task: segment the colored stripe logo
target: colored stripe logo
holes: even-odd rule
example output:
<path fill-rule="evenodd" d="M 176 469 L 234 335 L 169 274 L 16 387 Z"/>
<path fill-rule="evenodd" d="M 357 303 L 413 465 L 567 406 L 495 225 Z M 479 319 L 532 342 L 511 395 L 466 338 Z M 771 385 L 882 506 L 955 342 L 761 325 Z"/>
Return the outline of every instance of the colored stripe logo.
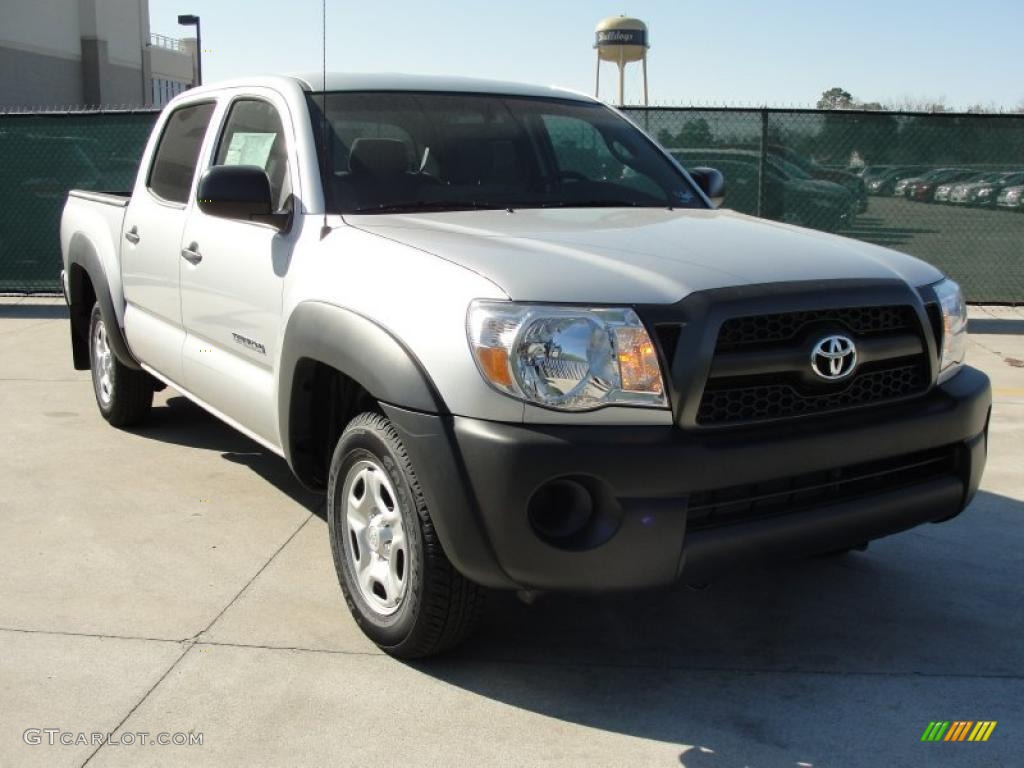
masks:
<path fill-rule="evenodd" d="M 920 738 L 921 742 L 950 741 L 960 742 L 967 741 L 988 741 L 998 721 L 931 721 Z"/>

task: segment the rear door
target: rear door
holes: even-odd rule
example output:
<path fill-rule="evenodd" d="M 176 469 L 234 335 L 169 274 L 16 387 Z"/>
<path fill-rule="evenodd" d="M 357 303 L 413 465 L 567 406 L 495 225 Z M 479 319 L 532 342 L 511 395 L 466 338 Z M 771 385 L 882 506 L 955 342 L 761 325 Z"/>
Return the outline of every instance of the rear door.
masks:
<path fill-rule="evenodd" d="M 279 353 L 283 282 L 289 268 L 298 227 L 282 232 L 267 224 L 209 216 L 194 206 L 189 213 L 182 244 L 193 256 L 182 264 L 181 295 L 183 321 L 187 334 L 182 358 L 186 388 L 225 416 L 274 445 L 280 444 L 277 432 L 277 408 L 273 374 Z M 214 165 L 257 165 L 268 173 L 276 212 L 289 212 L 300 195 L 292 125 L 286 102 L 268 89 L 249 89 L 234 96 L 225 106 L 215 141 L 211 142 L 203 170 Z"/>
<path fill-rule="evenodd" d="M 174 109 L 165 120 L 147 173 L 137 183 L 126 213 L 121 251 L 122 278 L 126 302 L 125 329 L 128 342 L 134 354 L 143 362 L 176 383 L 182 382 L 181 352 L 184 339 L 180 301 L 181 238 L 190 206 L 198 162 L 216 102 L 210 100 L 185 104 Z"/>

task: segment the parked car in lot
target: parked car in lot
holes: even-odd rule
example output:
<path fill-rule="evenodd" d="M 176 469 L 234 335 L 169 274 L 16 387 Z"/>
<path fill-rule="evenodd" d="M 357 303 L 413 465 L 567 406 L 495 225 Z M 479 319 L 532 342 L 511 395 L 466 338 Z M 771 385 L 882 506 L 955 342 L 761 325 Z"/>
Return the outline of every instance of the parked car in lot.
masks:
<path fill-rule="evenodd" d="M 910 179 L 921 173 L 925 172 L 927 168 L 920 166 L 896 166 L 865 179 L 866 188 L 869 195 L 886 196 L 894 194 L 897 183 L 904 179 Z"/>
<path fill-rule="evenodd" d="M 802 154 L 791 148 L 781 144 L 770 144 L 769 152 L 780 157 L 804 171 L 807 175 L 814 179 L 829 181 L 845 187 L 851 194 L 855 202 L 854 214 L 864 213 L 868 207 L 868 196 L 865 182 L 862 178 L 845 170 L 823 166 L 812 158 Z"/>
<path fill-rule="evenodd" d="M 939 169 L 923 175 L 918 180 L 911 183 L 906 189 L 906 197 L 917 202 L 932 202 L 937 188 L 940 184 L 957 181 L 969 178 L 978 172 L 968 169 Z"/>
<path fill-rule="evenodd" d="M 767 145 L 768 157 L 777 159 L 780 164 L 789 164 L 799 169 L 803 176 L 813 179 L 835 183 L 847 189 L 854 202 L 850 215 L 857 215 L 866 211 L 868 206 L 868 196 L 864 180 L 857 175 L 846 170 L 825 167 L 813 159 L 783 144 L 775 143 Z M 735 149 L 758 152 L 758 147 L 750 145 L 737 145 Z"/>
<path fill-rule="evenodd" d="M 344 599 L 359 627 L 387 653 L 410 659 L 450 649 L 471 633 L 487 589 L 601 591 L 700 582 L 745 565 L 856 548 L 867 541 L 959 515 L 977 491 L 985 463 L 991 395 L 987 376 L 965 364 L 967 311 L 958 285 L 928 263 L 878 246 L 714 208 L 722 175 L 709 169 L 688 173 L 631 122 L 595 99 L 555 89 L 452 78 L 317 75 L 307 78 L 262 77 L 191 89 L 170 100 L 153 128 L 130 196 L 78 190 L 69 193 L 59 229 L 74 367 L 89 371 L 99 413 L 115 427 L 143 426 L 156 390 L 169 385 L 286 461 L 301 483 L 326 493 L 327 533 Z M 819 179 L 785 179 L 819 201 L 839 186 Z M 95 483 L 118 484 L 118 468 L 97 453 Z"/>
<path fill-rule="evenodd" d="M 998 195 L 996 205 L 1001 208 L 1010 209 L 1015 209 L 1019 211 L 1024 211 L 1024 185 L 1019 186 L 1005 187 Z"/>
<path fill-rule="evenodd" d="M 893 185 L 893 196 L 898 197 L 906 197 L 910 186 L 920 180 L 922 176 L 930 172 L 926 170 L 909 176 L 902 175 L 896 179 Z"/>
<path fill-rule="evenodd" d="M 936 203 L 946 203 L 950 202 L 950 195 L 958 182 L 948 182 L 943 184 L 938 185 L 935 189 L 933 200 Z"/>
<path fill-rule="evenodd" d="M 968 192 L 974 185 L 993 181 L 1001 177 L 1003 173 L 992 171 L 986 171 L 977 173 L 962 180 L 952 183 L 947 201 L 953 204 L 968 204 Z"/>
<path fill-rule="evenodd" d="M 979 171 L 961 180 L 948 181 L 935 187 L 933 202 L 940 203 L 966 202 L 966 195 L 965 190 L 971 183 L 986 181 L 997 176 L 997 173 L 990 171 Z M 959 190 L 959 199 L 954 200 L 954 193 Z"/>
<path fill-rule="evenodd" d="M 767 218 L 831 232 L 849 224 L 856 208 L 855 199 L 848 189 L 832 182 L 813 179 L 799 168 L 776 155 L 769 155 L 766 161 L 762 208 L 760 215 Z M 758 178 L 760 163 L 759 153 L 752 150 L 708 148 L 695 148 L 683 150 L 672 150 L 671 154 L 687 168 L 706 166 L 717 168 L 727 175 L 728 182 L 723 207 L 753 215 L 758 214 Z"/>
<path fill-rule="evenodd" d="M 860 177 L 863 181 L 867 182 L 874 178 L 880 177 L 891 171 L 895 167 L 891 165 L 866 165 L 858 167 L 849 167 L 846 171 Z"/>
<path fill-rule="evenodd" d="M 1015 186 L 1024 183 L 1024 172 L 1002 172 L 986 174 L 984 178 L 957 184 L 950 195 L 950 201 L 954 203 L 981 206 L 993 206 L 1002 188 Z"/>

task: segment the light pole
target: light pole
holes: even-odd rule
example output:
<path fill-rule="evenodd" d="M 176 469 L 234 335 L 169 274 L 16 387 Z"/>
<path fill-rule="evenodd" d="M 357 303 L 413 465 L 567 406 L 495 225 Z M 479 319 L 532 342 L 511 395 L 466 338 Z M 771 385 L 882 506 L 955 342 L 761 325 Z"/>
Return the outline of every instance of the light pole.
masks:
<path fill-rule="evenodd" d="M 178 15 L 178 21 L 179 25 L 188 26 L 195 26 L 196 30 L 196 67 L 197 85 L 202 85 L 202 53 L 200 16 L 188 14 Z"/>

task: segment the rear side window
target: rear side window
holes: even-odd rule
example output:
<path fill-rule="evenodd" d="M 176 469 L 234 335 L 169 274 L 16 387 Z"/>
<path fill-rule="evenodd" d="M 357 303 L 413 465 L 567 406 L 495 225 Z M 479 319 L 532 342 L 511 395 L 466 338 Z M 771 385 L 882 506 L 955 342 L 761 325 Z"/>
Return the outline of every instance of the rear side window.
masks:
<path fill-rule="evenodd" d="M 285 137 L 280 117 L 276 109 L 270 104 L 261 100 L 243 99 L 234 103 L 227 119 L 213 165 L 252 165 L 260 167 L 266 172 L 270 181 L 275 210 L 281 210 L 286 207 L 291 190 Z"/>
<path fill-rule="evenodd" d="M 148 181 L 148 188 L 163 200 L 184 204 L 188 198 L 202 143 L 215 106 L 213 102 L 183 106 L 173 112 L 166 123 L 155 153 Z"/>

